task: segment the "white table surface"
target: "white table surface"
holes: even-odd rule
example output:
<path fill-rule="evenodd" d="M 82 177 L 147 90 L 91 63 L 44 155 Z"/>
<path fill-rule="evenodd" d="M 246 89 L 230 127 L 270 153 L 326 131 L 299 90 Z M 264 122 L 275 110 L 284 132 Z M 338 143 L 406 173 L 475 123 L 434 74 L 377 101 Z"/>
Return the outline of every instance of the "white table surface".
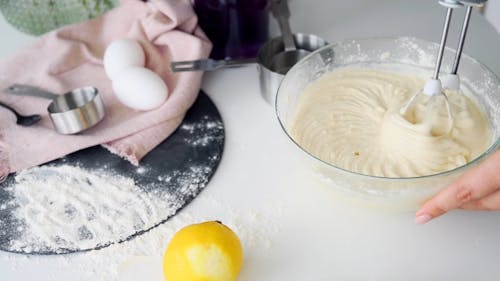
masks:
<path fill-rule="evenodd" d="M 252 67 L 218 71 L 207 75 L 202 86 L 219 108 L 225 123 L 226 133 L 226 146 L 221 164 L 213 179 L 202 193 L 172 221 L 139 238 L 95 252 L 53 257 L 30 257 L 0 252 L 0 280 L 12 281 L 29 280 L 111 280 L 116 270 L 126 280 L 161 280 L 161 253 L 167 244 L 172 231 L 190 222 L 218 219 L 237 229 L 245 248 L 245 262 L 238 281 L 361 280 L 500 280 L 500 213 L 455 211 L 424 226 L 414 225 L 414 214 L 379 210 L 345 200 L 307 171 L 292 157 L 291 146 L 280 130 L 272 108 L 260 98 L 256 69 Z M 438 41 L 445 11 L 433 1 L 359 0 L 291 0 L 292 30 L 317 34 L 332 42 L 349 38 L 387 36 L 414 36 L 433 41 Z M 474 12 L 465 52 L 485 63 L 500 75 L 500 35 L 481 17 Z M 0 57 L 4 57 L 34 39 L 18 32 L 6 24 L 2 17 L 0 21 Z M 455 42 L 463 12 L 455 15 L 455 27 L 448 42 Z M 141 248 L 141 243 L 156 250 L 135 251 L 130 249 Z"/>

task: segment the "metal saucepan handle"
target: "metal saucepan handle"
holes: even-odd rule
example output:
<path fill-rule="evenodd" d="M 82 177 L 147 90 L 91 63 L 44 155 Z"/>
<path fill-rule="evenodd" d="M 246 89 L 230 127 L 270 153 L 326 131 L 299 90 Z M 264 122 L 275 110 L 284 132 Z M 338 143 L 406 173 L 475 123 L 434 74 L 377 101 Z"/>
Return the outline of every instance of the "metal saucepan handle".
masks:
<path fill-rule="evenodd" d="M 192 71 L 211 71 L 223 68 L 244 66 L 250 64 L 256 63 L 258 59 L 254 58 L 250 58 L 248 59 L 224 60 L 215 60 L 211 59 L 188 61 L 179 61 L 171 63 L 171 69 L 173 72 Z"/>
<path fill-rule="evenodd" d="M 9 87 L 5 90 L 11 94 L 23 96 L 27 96 L 38 97 L 53 100 L 60 96 L 33 86 L 18 84 L 14 84 Z"/>

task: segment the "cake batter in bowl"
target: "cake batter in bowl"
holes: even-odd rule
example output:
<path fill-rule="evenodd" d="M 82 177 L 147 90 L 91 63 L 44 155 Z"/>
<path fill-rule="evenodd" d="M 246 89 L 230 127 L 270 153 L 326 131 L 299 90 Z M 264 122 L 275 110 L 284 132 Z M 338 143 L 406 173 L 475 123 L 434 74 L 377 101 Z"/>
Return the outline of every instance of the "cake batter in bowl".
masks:
<path fill-rule="evenodd" d="M 436 112 L 443 116 L 443 127 L 426 127 L 423 113 L 427 110 L 417 107 L 404 118 L 397 111 L 431 75 L 438 44 L 412 38 L 378 38 L 346 41 L 328 46 L 311 54 L 291 69 L 283 81 L 277 94 L 276 107 L 278 118 L 285 133 L 296 146 L 298 154 L 305 158 L 306 165 L 313 168 L 330 185 L 352 197 L 361 198 L 406 210 L 414 210 L 423 202 L 460 176 L 464 171 L 485 158 L 499 147 L 500 125 L 500 91 L 498 78 L 482 64 L 466 55 L 462 58 L 460 74 L 463 81 L 461 92 L 448 92 L 454 113 L 454 127 L 451 133 L 446 134 L 446 112 Z M 449 71 L 454 55 L 453 50 L 446 48 L 442 71 Z"/>

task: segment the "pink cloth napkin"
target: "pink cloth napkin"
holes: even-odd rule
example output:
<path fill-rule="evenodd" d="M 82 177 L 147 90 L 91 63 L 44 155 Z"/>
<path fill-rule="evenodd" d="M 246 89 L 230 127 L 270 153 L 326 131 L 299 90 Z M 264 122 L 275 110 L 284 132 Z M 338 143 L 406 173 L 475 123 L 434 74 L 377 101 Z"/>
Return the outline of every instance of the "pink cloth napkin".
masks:
<path fill-rule="evenodd" d="M 196 99 L 200 87 L 202 74 L 198 72 L 171 73 L 169 67 L 170 61 L 199 59 L 208 57 L 211 45 L 197 25 L 197 19 L 189 0 L 151 0 L 147 2 L 136 0 L 123 0 L 120 6 L 101 17 L 84 23 L 65 27 L 40 37 L 35 43 L 0 62 L 0 100 L 10 105 L 23 114 L 40 114 L 44 117 L 41 122 L 31 127 L 22 127 L 15 124 L 15 116 L 9 111 L 0 107 L 0 178 L 10 173 L 38 165 L 58 158 L 81 149 L 100 144 L 135 164 L 146 154 L 165 139 L 178 127 L 186 112 Z M 104 72 L 102 59 L 106 46 L 115 39 L 132 38 L 139 41 L 146 53 L 146 67 L 158 73 L 165 81 L 170 91 L 167 101 L 160 107 L 151 111 L 141 112 L 130 109 L 121 104 L 112 92 L 111 82 Z M 51 101 L 37 98 L 15 96 L 1 91 L 14 83 L 32 85 L 60 94 L 75 88 L 91 85 L 97 87 L 102 95 L 106 108 L 106 118 L 95 127 L 77 135 L 60 135 L 54 130 L 47 114 L 47 106 Z"/>

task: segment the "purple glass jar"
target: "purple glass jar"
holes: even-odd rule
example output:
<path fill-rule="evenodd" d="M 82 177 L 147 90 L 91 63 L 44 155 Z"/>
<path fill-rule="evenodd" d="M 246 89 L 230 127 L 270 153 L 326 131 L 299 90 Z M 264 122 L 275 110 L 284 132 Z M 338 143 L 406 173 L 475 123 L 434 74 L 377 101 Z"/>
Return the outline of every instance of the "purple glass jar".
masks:
<path fill-rule="evenodd" d="M 257 56 L 258 51 L 261 45 L 268 40 L 269 32 L 268 26 L 269 20 L 268 0 L 194 0 L 194 8 L 198 16 L 200 26 L 213 43 L 213 49 L 210 57 L 216 59 L 252 58 Z"/>

